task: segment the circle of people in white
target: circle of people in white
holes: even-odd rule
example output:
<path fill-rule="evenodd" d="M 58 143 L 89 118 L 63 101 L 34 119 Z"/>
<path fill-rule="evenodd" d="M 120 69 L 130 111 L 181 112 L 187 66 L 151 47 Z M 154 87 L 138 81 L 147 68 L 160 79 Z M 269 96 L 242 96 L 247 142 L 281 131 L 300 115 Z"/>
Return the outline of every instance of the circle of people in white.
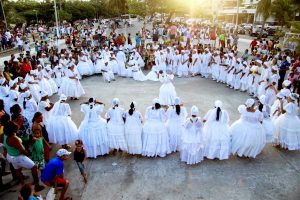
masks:
<path fill-rule="evenodd" d="M 65 145 L 79 138 L 82 139 L 88 157 L 93 158 L 107 154 L 113 149 L 125 151 L 131 154 L 140 154 L 151 157 L 164 157 L 172 152 L 180 151 L 181 160 L 189 164 L 195 164 L 201 162 L 205 156 L 210 159 L 217 158 L 221 160 L 229 158 L 230 154 L 255 158 L 263 149 L 266 143 L 274 143 L 290 150 L 300 150 L 300 123 L 297 103 L 299 96 L 286 88 L 291 84 L 289 80 L 283 81 L 283 89 L 277 93 L 275 89 L 278 81 L 278 66 L 272 60 L 264 63 L 258 59 L 255 65 L 250 66 L 247 62 L 241 62 L 240 58 L 236 59 L 233 53 L 225 54 L 221 61 L 218 50 L 212 55 L 207 48 L 201 59 L 195 50 L 193 53 L 192 62 L 189 62 L 188 54 L 182 51 L 180 56 L 176 49 L 173 55 L 170 47 L 165 51 L 155 51 L 155 65 L 146 77 L 141 70 L 145 63 L 137 51 L 133 51 L 128 62 L 121 46 L 116 56 L 106 48 L 102 53 L 96 52 L 89 56 L 83 52 L 80 53 L 77 66 L 74 60 L 65 58 L 65 54 L 61 56 L 59 64 L 52 69 L 48 63 L 49 61 L 44 54 L 40 60 L 40 64 L 36 70 L 31 70 L 24 79 L 18 78 L 7 83 L 4 78 L 0 79 L 0 94 L 5 106 L 5 111 L 9 114 L 9 108 L 15 104 L 22 105 L 22 113 L 31 124 L 34 113 L 40 111 L 43 115 L 51 143 Z M 71 110 L 69 105 L 66 101 L 68 97 L 78 98 L 85 93 L 80 83 L 81 76 L 102 73 L 105 81 L 115 80 L 115 75 L 131 77 L 138 81 L 153 80 L 162 82 L 159 97 L 153 100 L 153 105 L 146 109 L 144 125 L 142 115 L 136 109 L 136 102 L 131 102 L 128 112 L 119 106 L 120 102 L 117 98 L 113 99 L 112 106 L 107 112 L 104 120 L 100 115 L 103 111 L 104 105 L 93 98 L 81 105 L 81 111 L 86 115 L 78 130 L 71 118 Z M 218 100 L 212 109 L 201 120 L 197 107 L 192 105 L 190 117 L 178 98 L 172 82 L 173 74 L 177 74 L 179 77 L 199 74 L 207 79 L 210 74 L 213 80 L 224 83 L 237 90 L 246 91 L 259 97 L 258 106 L 254 99 L 248 99 L 245 104 L 238 107 L 241 118 L 229 126 L 229 115 L 222 107 L 222 102 Z M 55 103 L 53 109 L 49 110 L 50 104 L 49 97 L 56 93 L 60 95 L 59 101 Z M 91 61 L 90 56 L 96 56 L 96 63 Z"/>

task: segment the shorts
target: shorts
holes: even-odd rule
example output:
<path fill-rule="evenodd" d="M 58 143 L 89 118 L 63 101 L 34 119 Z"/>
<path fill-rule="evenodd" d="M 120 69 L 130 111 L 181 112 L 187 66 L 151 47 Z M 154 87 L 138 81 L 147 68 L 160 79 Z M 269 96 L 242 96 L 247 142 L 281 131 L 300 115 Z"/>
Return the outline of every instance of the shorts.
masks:
<path fill-rule="evenodd" d="M 45 167 L 45 160 L 42 160 L 38 161 L 34 161 L 35 165 L 39 168 L 37 169 L 43 170 Z"/>
<path fill-rule="evenodd" d="M 80 162 L 76 162 L 81 174 L 85 173 L 85 168 L 84 164 Z"/>
<path fill-rule="evenodd" d="M 12 164 L 14 168 L 14 169 L 18 169 L 22 168 L 29 169 L 33 168 L 35 165 L 33 161 L 31 159 L 24 155 L 15 156 L 11 156 L 8 154 L 7 153 L 7 158 L 8 162 Z"/>
<path fill-rule="evenodd" d="M 56 177 L 56 182 L 58 187 L 63 187 L 67 184 L 67 180 L 63 178 L 59 177 L 57 179 Z M 48 186 L 53 187 L 55 186 L 55 182 L 53 181 L 49 182 L 44 182 L 44 184 Z"/>

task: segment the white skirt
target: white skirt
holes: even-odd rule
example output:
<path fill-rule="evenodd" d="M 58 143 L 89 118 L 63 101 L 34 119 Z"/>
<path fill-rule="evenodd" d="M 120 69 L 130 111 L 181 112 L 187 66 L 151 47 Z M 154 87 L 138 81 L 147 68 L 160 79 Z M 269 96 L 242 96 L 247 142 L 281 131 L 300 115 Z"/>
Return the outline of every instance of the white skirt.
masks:
<path fill-rule="evenodd" d="M 167 82 L 169 83 L 164 83 L 160 88 L 159 98 L 161 106 L 162 105 L 174 105 L 174 101 L 176 97 L 176 93 L 175 88 L 171 82 Z"/>
<path fill-rule="evenodd" d="M 286 114 L 283 114 L 278 117 L 275 122 L 276 131 L 275 133 L 275 137 L 274 139 L 276 143 L 280 144 L 283 148 L 287 148 L 289 150 L 299 150 L 300 148 L 300 121 L 298 116 L 294 116 Z"/>
<path fill-rule="evenodd" d="M 275 131 L 275 126 L 272 120 L 270 119 L 272 118 L 265 118 L 264 120 L 263 118 L 263 123 L 262 123 L 266 136 L 266 142 L 268 143 L 272 143 L 274 139 L 273 140 Z"/>
<path fill-rule="evenodd" d="M 184 129 L 183 124 L 178 120 L 169 120 L 167 124 L 168 133 L 169 133 L 170 144 L 170 148 L 171 152 L 175 152 L 180 150 L 181 144 L 181 140 Z"/>
<path fill-rule="evenodd" d="M 251 123 L 244 120 L 239 119 L 239 120 L 235 122 L 231 125 L 230 130 L 232 137 L 232 153 L 242 157 L 242 156 L 255 158 L 258 154 L 260 154 L 264 147 L 266 143 L 266 137 L 263 126 L 259 123 Z"/>
<path fill-rule="evenodd" d="M 109 121 L 107 124 L 108 134 L 109 146 L 111 149 L 115 149 L 125 151 L 127 152 L 128 151 L 127 144 L 125 139 L 124 124 L 114 123 L 116 122 Z"/>
<path fill-rule="evenodd" d="M 63 145 L 68 144 L 78 139 L 78 131 L 75 123 L 74 123 L 70 117 L 62 116 L 54 116 L 49 118 L 47 125 L 47 130 L 50 142 L 56 144 Z"/>
<path fill-rule="evenodd" d="M 221 160 L 226 159 L 228 159 L 230 154 L 230 141 L 229 126 L 225 124 L 222 124 L 218 122 L 210 122 L 210 124 L 205 124 L 204 129 L 205 153 L 204 151 L 205 156 L 209 159 L 213 159 L 217 158 Z"/>
<path fill-rule="evenodd" d="M 85 92 L 79 80 L 76 80 L 67 78 L 65 79 L 64 79 L 61 86 L 59 90 L 59 94 L 63 94 L 67 96 L 68 97 L 74 97 L 78 98 L 85 94 Z"/>
<path fill-rule="evenodd" d="M 95 158 L 100 155 L 101 156 L 109 153 L 109 145 L 108 140 L 107 129 L 105 121 L 100 119 L 97 121 L 90 122 L 84 121 L 82 122 L 79 128 L 79 138 L 83 141 L 84 149 L 85 147 L 87 153 L 87 157 Z"/>
<path fill-rule="evenodd" d="M 47 92 L 48 96 L 52 96 L 53 94 L 52 88 L 49 82 L 49 81 L 44 78 L 42 78 L 39 82 L 39 83 L 41 90 L 43 90 Z"/>
<path fill-rule="evenodd" d="M 82 61 L 78 63 L 77 68 L 78 71 L 81 76 L 86 75 L 92 75 L 93 73 L 93 71 L 90 67 L 89 63 L 87 62 L 82 62 Z"/>
<path fill-rule="evenodd" d="M 163 123 L 159 121 L 147 121 L 144 126 L 143 129 L 143 137 L 142 135 L 143 147 L 142 154 L 143 156 L 154 157 L 159 156 L 164 158 L 167 154 L 171 153 L 169 143 L 169 139 L 167 129 L 164 123 Z"/>
<path fill-rule="evenodd" d="M 150 71 L 146 76 L 146 80 L 155 81 L 159 81 L 158 76 L 155 71 Z"/>
<path fill-rule="evenodd" d="M 142 152 L 142 127 L 139 125 L 133 123 L 127 124 L 126 122 L 125 129 L 125 136 L 127 144 L 128 149 L 128 153 L 131 154 L 141 154 Z"/>
<path fill-rule="evenodd" d="M 195 133 L 186 131 L 188 132 L 183 132 L 182 143 L 180 154 L 181 161 L 185 162 L 188 164 L 196 164 L 202 161 L 204 157 L 204 147 L 203 140 L 202 136 L 200 132 L 196 135 Z"/>

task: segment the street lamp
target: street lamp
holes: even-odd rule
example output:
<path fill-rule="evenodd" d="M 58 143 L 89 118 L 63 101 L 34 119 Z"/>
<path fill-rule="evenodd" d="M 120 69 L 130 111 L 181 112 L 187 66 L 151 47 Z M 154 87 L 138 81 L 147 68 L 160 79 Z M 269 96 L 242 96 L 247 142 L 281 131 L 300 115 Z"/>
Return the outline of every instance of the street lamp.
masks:
<path fill-rule="evenodd" d="M 58 16 L 57 9 L 56 0 L 54 0 L 54 4 L 55 14 L 56 26 L 56 30 L 57 38 L 59 38 L 59 29 L 58 20 Z"/>
<path fill-rule="evenodd" d="M 2 0 L 0 0 L 2 11 L 5 25 L 6 31 L 7 29 L 7 22 L 5 14 Z"/>

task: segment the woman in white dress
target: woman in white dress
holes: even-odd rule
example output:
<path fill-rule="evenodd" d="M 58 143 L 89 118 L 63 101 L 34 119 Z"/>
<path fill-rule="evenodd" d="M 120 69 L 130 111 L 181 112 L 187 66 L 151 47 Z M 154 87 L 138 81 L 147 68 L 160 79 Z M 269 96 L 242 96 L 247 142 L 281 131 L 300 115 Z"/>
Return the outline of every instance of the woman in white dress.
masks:
<path fill-rule="evenodd" d="M 54 80 L 54 72 L 52 70 L 50 65 L 47 65 L 45 69 L 44 74 L 46 78 L 51 86 L 53 94 L 57 93 L 58 91 L 58 87 L 55 81 Z"/>
<path fill-rule="evenodd" d="M 125 138 L 125 132 L 124 119 L 125 121 L 124 114 L 125 114 L 124 109 L 119 107 L 120 102 L 118 98 L 114 98 L 112 101 L 112 107 L 108 110 L 106 114 L 107 124 L 108 133 L 109 145 L 110 149 L 117 150 L 125 151 L 127 152 L 128 151 L 127 144 Z"/>
<path fill-rule="evenodd" d="M 196 106 L 192 106 L 191 111 L 191 117 L 186 120 L 184 127 L 184 132 L 182 138 L 182 142 L 180 154 L 181 161 L 185 162 L 188 164 L 195 164 L 199 163 L 203 160 L 204 156 L 204 151 L 203 130 L 203 125 L 202 121 L 200 117 L 198 117 L 199 112 L 197 107 Z"/>
<path fill-rule="evenodd" d="M 75 71 L 74 68 L 76 66 L 72 65 L 71 65 L 68 70 L 66 75 L 66 79 L 64 79 L 64 80 L 61 87 L 60 86 L 59 94 L 63 94 L 67 96 L 67 97 L 71 97 L 71 100 L 78 100 L 78 98 L 85 94 L 85 92 L 79 80 L 79 76 L 78 75 Z"/>
<path fill-rule="evenodd" d="M 183 76 L 186 77 L 188 77 L 188 65 L 189 59 L 188 55 L 185 54 L 185 50 L 182 50 L 181 53 L 179 61 L 178 69 L 177 70 L 177 74 L 179 78 Z"/>
<path fill-rule="evenodd" d="M 23 114 L 28 121 L 30 125 L 31 128 L 32 124 L 32 120 L 35 113 L 37 112 L 38 108 L 37 102 L 35 101 L 30 92 L 31 91 L 26 91 L 23 96 L 22 108 Z"/>
<path fill-rule="evenodd" d="M 134 80 L 139 81 L 146 81 L 147 79 L 145 75 L 143 73 L 139 66 L 137 61 L 135 60 L 134 64 L 133 65 L 132 67 L 131 65 L 132 72 L 132 76 Z"/>
<path fill-rule="evenodd" d="M 82 53 L 84 52 L 80 52 L 78 57 L 78 61 L 77 68 L 78 71 L 81 76 L 87 76 L 92 75 L 93 71 L 90 67 L 90 65 L 89 65 L 87 57 Z"/>
<path fill-rule="evenodd" d="M 52 143 L 62 145 L 63 148 L 65 148 L 69 149 L 70 147 L 68 144 L 78 139 L 78 130 L 76 124 L 72 121 L 71 116 L 71 109 L 68 103 L 66 103 L 67 98 L 68 97 L 62 94 L 60 97 L 59 101 L 56 102 L 53 108 L 53 112 L 49 119 L 48 118 L 47 128 L 46 126 L 48 133 L 49 137 L 49 141 Z"/>
<path fill-rule="evenodd" d="M 27 74 L 25 78 L 25 81 L 29 88 L 34 98 L 37 102 L 39 101 L 41 97 L 40 95 L 41 87 L 39 86 L 38 79 L 36 75 L 36 71 L 34 70 L 30 70 L 30 73 Z"/>
<path fill-rule="evenodd" d="M 95 58 L 95 65 L 94 69 L 95 67 L 95 72 L 96 74 L 100 74 L 104 64 L 104 61 L 102 56 L 101 53 L 97 52 L 94 52 L 95 56 L 94 54 Z"/>
<path fill-rule="evenodd" d="M 276 119 L 275 124 L 276 129 L 275 136 L 275 143 L 279 145 L 281 147 L 290 150 L 299 150 L 300 148 L 300 121 L 298 116 L 298 112 L 299 108 L 297 104 L 299 97 L 299 95 L 295 93 L 291 93 L 287 99 L 287 103 L 284 107 L 282 100 L 281 103 L 281 112 L 282 114 Z"/>
<path fill-rule="evenodd" d="M 263 122 L 262 124 L 264 128 L 266 136 L 266 142 L 268 143 L 272 143 L 273 141 L 275 130 L 275 126 L 272 120 L 271 119 L 270 115 L 271 111 L 271 108 L 266 102 L 267 99 L 265 95 L 261 95 L 259 98 L 259 102 L 258 109 L 263 115 Z"/>
<path fill-rule="evenodd" d="M 54 104 L 50 102 L 48 95 L 45 91 L 41 91 L 41 99 L 39 103 L 38 104 L 38 111 L 42 113 L 43 115 L 43 121 L 46 126 L 47 124 L 49 119 L 52 114 L 52 111 Z"/>
<path fill-rule="evenodd" d="M 41 88 L 41 90 L 42 90 L 46 91 L 48 94 L 48 96 L 52 96 L 54 93 L 46 75 L 46 73 L 43 69 L 42 71 L 42 66 L 40 65 L 38 65 L 38 74 L 39 84 Z"/>
<path fill-rule="evenodd" d="M 284 95 L 280 92 L 276 94 L 277 99 L 274 102 L 271 107 L 271 111 L 270 115 L 273 122 L 275 122 L 278 117 L 280 116 L 281 112 L 281 103 L 282 101 L 284 106 L 286 104 L 286 100 Z"/>
<path fill-rule="evenodd" d="M 195 76 L 199 74 L 199 60 L 198 56 L 199 58 L 197 51 L 197 49 L 194 49 L 192 55 L 192 62 L 190 66 L 189 70 L 192 76 Z"/>
<path fill-rule="evenodd" d="M 93 98 L 90 98 L 89 101 L 81 104 L 81 112 L 85 113 L 84 119 L 81 123 L 79 129 L 79 137 L 83 142 L 84 147 L 87 153 L 87 157 L 94 158 L 100 155 L 101 156 L 109 153 L 109 147 L 106 122 L 100 115 L 103 112 L 104 104 L 100 102 Z"/>
<path fill-rule="evenodd" d="M 204 127 L 205 155 L 208 159 L 213 159 L 217 158 L 221 160 L 228 159 L 231 151 L 230 150 L 230 139 L 231 141 L 229 130 L 229 116 L 227 111 L 223 109 L 222 108 L 223 104 L 221 101 L 217 100 L 214 105 L 215 105 L 215 108 L 208 111 L 204 118 L 204 123 L 205 121 Z"/>
<path fill-rule="evenodd" d="M 259 154 L 260 154 L 264 147 L 266 143 L 266 137 L 264 129 L 261 123 L 263 120 L 263 114 L 259 111 L 255 109 L 255 101 L 252 99 L 248 99 L 243 107 L 239 106 L 239 111 L 241 115 L 240 119 L 233 123 L 230 128 L 230 132 L 232 137 L 232 154 L 236 154 L 240 157 L 250 157 L 255 158 Z"/>
<path fill-rule="evenodd" d="M 141 154 L 142 152 L 142 116 L 140 112 L 138 111 L 136 111 L 136 102 L 133 101 L 130 105 L 130 109 L 125 113 L 125 136 L 127 144 L 129 154 Z"/>
<path fill-rule="evenodd" d="M 174 106 L 170 106 L 167 111 L 167 118 L 168 116 L 167 127 L 168 131 L 170 140 L 170 146 L 171 152 L 175 152 L 180 150 L 181 140 L 181 138 L 183 134 L 184 128 L 184 124 L 186 120 L 187 116 L 187 113 L 186 108 L 181 105 L 180 99 L 177 97 L 176 96 Z"/>
<path fill-rule="evenodd" d="M 61 65 L 60 64 L 56 66 L 53 71 L 54 73 L 54 77 L 55 77 L 54 79 L 58 87 L 59 88 L 60 88 L 65 75 Z"/>
<path fill-rule="evenodd" d="M 143 137 L 142 135 L 143 145 L 142 154 L 143 156 L 152 157 L 161 156 L 159 157 L 164 157 L 171 152 L 169 144 L 169 140 L 168 133 L 165 123 L 167 118 L 166 113 L 161 107 L 160 103 L 159 102 L 159 98 L 158 100 L 157 98 L 153 100 L 153 106 L 151 106 L 146 109 L 145 118 L 146 121 L 143 128 Z"/>
<path fill-rule="evenodd" d="M 164 106 L 170 105 L 174 105 L 174 101 L 176 97 L 176 93 L 175 88 L 172 83 L 171 81 L 173 80 L 174 76 L 175 75 L 170 75 L 161 71 L 159 73 L 159 79 L 162 84 L 160 88 L 159 96 L 160 104 Z"/>

